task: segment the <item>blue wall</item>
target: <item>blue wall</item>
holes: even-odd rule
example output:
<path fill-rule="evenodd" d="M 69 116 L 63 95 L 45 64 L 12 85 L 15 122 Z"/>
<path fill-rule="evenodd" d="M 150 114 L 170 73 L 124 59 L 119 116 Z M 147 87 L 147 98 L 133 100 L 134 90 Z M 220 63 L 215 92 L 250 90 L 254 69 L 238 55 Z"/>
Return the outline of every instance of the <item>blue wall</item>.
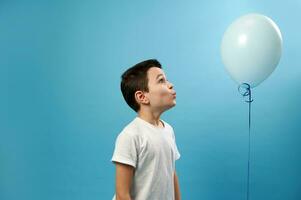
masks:
<path fill-rule="evenodd" d="M 111 199 L 114 192 L 115 167 L 110 161 L 113 152 L 115 139 L 124 126 L 137 115 L 125 104 L 119 88 L 120 75 L 127 68 L 144 59 L 156 58 L 160 61 L 169 80 L 173 82 L 177 91 L 177 105 L 161 117 L 174 127 L 178 146 L 182 156 L 177 166 L 183 200 L 216 200 L 225 199 L 238 200 L 245 199 L 246 193 L 248 142 L 248 106 L 237 91 L 237 85 L 226 73 L 220 57 L 220 43 L 224 32 L 231 22 L 240 16 L 252 12 L 256 12 L 269 16 L 278 24 L 283 36 L 283 54 L 279 65 L 267 80 L 253 90 L 251 148 L 250 197 L 255 200 L 301 200 L 301 164 L 300 133 L 301 103 L 300 31 L 301 5 L 300 1 L 171 1 L 86 1 L 0 1 L 0 10 L 0 195 L 0 200 L 54 200 Z"/>

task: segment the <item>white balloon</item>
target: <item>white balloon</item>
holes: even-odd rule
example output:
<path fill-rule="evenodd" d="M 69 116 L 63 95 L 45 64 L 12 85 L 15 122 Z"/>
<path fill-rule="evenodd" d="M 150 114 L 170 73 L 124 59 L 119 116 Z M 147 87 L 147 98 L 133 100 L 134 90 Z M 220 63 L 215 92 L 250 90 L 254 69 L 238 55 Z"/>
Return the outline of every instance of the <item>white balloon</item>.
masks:
<path fill-rule="evenodd" d="M 230 76 L 239 84 L 248 83 L 252 88 L 258 85 L 268 77 L 275 69 L 279 62 L 282 52 L 282 35 L 277 25 L 268 17 L 260 14 L 249 14 L 241 17 L 234 21 L 228 28 L 224 34 L 221 45 L 221 50 L 222 60 Z"/>

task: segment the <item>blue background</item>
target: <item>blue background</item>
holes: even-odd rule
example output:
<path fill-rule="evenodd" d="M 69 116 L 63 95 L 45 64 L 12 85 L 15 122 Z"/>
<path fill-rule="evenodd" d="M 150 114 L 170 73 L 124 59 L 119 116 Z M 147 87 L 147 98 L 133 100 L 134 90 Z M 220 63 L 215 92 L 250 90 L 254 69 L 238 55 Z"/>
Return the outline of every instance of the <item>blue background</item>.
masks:
<path fill-rule="evenodd" d="M 300 125 L 301 109 L 298 105 L 301 101 L 300 35 L 301 1 L 295 1 L 132 1 L 1 1 L 0 6 L 0 144 L 0 200 L 52 200 L 111 199 L 114 193 L 115 167 L 110 161 L 117 135 L 136 115 L 126 104 L 120 92 L 120 76 L 124 70 L 145 59 L 156 58 L 160 61 L 169 80 L 174 83 L 177 94 L 177 105 L 161 116 L 174 127 L 181 158 L 177 163 L 177 168 L 183 200 L 215 200 L 226 199 L 237 200 L 246 199 L 248 140 L 248 106 L 237 90 L 237 85 L 228 75 L 221 61 L 220 44 L 224 32 L 233 20 L 244 14 L 255 12 L 270 16 L 278 25 L 283 35 L 283 55 L 277 68 L 267 80 L 253 90 L 251 148 L 250 197 L 255 200 L 301 200 L 301 172 Z"/>

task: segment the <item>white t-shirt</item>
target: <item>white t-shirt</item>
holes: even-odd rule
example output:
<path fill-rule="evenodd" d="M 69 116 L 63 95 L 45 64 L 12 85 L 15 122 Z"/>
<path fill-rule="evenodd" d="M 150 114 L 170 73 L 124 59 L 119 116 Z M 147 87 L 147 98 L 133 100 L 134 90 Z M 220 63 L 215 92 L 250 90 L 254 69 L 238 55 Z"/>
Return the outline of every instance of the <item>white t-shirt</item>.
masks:
<path fill-rule="evenodd" d="M 177 147 L 173 129 L 168 123 L 163 120 L 160 121 L 164 124 L 164 128 L 157 127 L 137 116 L 134 120 L 129 123 L 121 132 L 116 139 L 115 148 L 111 161 L 127 164 L 133 166 L 135 169 L 130 193 L 132 200 L 174 200 L 174 179 L 175 161 L 181 157 Z M 115 200 L 115 196 L 114 194 L 113 200 Z"/>

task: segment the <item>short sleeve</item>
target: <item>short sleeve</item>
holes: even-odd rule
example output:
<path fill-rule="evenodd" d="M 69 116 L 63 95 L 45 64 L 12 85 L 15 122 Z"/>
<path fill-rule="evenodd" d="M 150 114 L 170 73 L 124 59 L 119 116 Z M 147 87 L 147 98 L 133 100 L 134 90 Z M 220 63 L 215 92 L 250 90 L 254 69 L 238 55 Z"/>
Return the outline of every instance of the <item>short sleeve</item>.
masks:
<path fill-rule="evenodd" d="M 178 160 L 181 156 L 181 155 L 178 149 L 176 142 L 176 140 L 173 128 L 172 129 L 172 135 L 174 144 L 175 154 L 175 160 Z"/>
<path fill-rule="evenodd" d="M 137 150 L 137 142 L 134 135 L 130 134 L 126 132 L 121 132 L 118 136 L 115 143 L 115 147 L 113 155 L 111 161 L 113 162 L 117 162 L 133 166 L 135 168 L 136 168 L 137 156 L 138 155 Z"/>

